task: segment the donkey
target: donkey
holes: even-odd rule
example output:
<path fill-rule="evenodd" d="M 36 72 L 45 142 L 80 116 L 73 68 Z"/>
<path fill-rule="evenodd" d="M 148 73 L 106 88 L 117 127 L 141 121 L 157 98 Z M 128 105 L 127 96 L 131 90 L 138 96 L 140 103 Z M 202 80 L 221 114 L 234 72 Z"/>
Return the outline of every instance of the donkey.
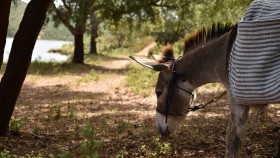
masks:
<path fill-rule="evenodd" d="M 222 24 L 218 23 L 209 28 L 204 28 L 188 37 L 185 40 L 185 46 L 183 56 L 175 59 L 171 46 L 168 46 L 165 50 L 160 60 L 146 61 L 138 60 L 131 56 L 131 58 L 142 65 L 159 72 L 158 80 L 155 88 L 155 92 L 157 97 L 156 118 L 156 129 L 163 135 L 168 135 L 175 131 L 176 127 L 182 122 L 191 108 L 194 97 L 193 91 L 204 84 L 218 82 L 223 84 L 226 89 L 231 104 L 230 109 L 230 120 L 227 130 L 225 158 L 232 158 L 239 157 L 240 150 L 250 107 L 255 105 L 253 104 L 241 104 L 235 101 L 231 94 L 229 79 L 229 60 L 231 51 L 236 38 L 238 25 L 226 24 Z"/>

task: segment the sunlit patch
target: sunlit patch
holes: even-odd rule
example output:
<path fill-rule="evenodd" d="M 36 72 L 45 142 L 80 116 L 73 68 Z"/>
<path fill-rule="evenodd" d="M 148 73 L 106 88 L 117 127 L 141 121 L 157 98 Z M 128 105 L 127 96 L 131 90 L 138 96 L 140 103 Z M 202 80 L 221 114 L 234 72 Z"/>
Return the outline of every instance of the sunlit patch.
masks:
<path fill-rule="evenodd" d="M 224 117 L 224 114 L 220 113 L 221 114 L 211 112 L 207 112 L 205 115 L 205 118 L 211 118 L 220 117 Z"/>
<path fill-rule="evenodd" d="M 21 0 L 22 2 L 29 3 L 31 1 L 29 0 Z"/>

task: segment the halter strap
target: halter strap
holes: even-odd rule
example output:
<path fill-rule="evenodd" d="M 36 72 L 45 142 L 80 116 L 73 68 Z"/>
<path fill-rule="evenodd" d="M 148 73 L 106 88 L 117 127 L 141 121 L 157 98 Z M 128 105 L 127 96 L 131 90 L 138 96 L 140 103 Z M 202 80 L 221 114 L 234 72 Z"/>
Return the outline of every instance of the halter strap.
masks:
<path fill-rule="evenodd" d="M 178 57 L 174 62 L 172 66 L 172 77 L 170 81 L 168 86 L 168 90 L 166 100 L 166 105 L 165 110 L 164 112 L 160 110 L 157 107 L 156 111 L 166 116 L 166 122 L 167 124 L 167 119 L 168 115 L 185 115 L 185 112 L 184 114 L 180 113 L 171 113 L 170 114 L 169 109 L 171 105 L 171 103 L 173 92 L 174 87 L 175 87 L 191 95 L 192 96 L 192 100 L 194 99 L 194 95 L 189 91 L 182 88 L 175 84 L 177 79 L 177 75 L 179 74 L 176 73 L 177 69 L 177 61 L 182 57 Z"/>

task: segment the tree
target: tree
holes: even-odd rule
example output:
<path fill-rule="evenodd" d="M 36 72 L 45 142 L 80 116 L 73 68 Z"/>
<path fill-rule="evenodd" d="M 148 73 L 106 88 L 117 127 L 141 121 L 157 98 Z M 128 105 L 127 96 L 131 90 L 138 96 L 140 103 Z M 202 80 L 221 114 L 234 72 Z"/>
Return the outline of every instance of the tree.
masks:
<path fill-rule="evenodd" d="M 75 46 L 74 51 L 74 55 L 72 61 L 74 63 L 83 63 L 84 57 L 84 53 L 83 36 L 85 32 L 87 19 L 88 19 L 92 9 L 96 9 L 91 7 L 94 1 L 96 0 L 61 0 L 62 3 L 58 4 L 60 2 L 56 1 L 54 2 L 50 10 L 50 14 L 52 14 L 53 19 L 56 23 L 57 25 L 61 23 L 69 30 L 74 37 L 74 44 Z"/>
<path fill-rule="evenodd" d="M 96 38 L 98 37 L 98 27 L 99 23 L 96 13 L 93 12 L 91 18 L 91 39 L 90 50 L 90 54 L 98 55 L 97 54 Z"/>
<path fill-rule="evenodd" d="M 240 20 L 243 14 L 248 6 L 253 0 L 238 0 L 234 1 L 230 0 L 211 0 L 213 1 L 205 0 L 170 0 L 170 4 L 176 5 L 176 9 L 168 7 L 161 8 L 160 13 L 160 26 L 157 22 L 158 27 L 153 34 L 155 37 L 157 42 L 165 44 L 168 43 L 173 43 L 182 38 L 188 34 L 204 26 L 210 26 L 214 23 L 221 22 L 232 22 L 234 23 Z"/>
<path fill-rule="evenodd" d="M 22 20 L 18 30 L 14 38 L 14 42 L 13 42 L 5 73 L 2 78 L 0 84 L 0 113 L 1 111 L 0 120 L 0 135 L 6 135 L 9 129 L 9 122 L 11 118 L 17 99 L 26 76 L 31 60 L 32 53 L 36 40 L 43 25 L 46 15 L 47 9 L 50 4 L 53 0 L 31 0 L 27 6 Z M 2 0 L 2 2 L 9 3 L 9 0 Z M 1 8 L 0 15 L 4 12 Z M 6 13 L 4 17 L 6 19 L 8 15 Z M 1 40 L 6 37 L 1 36 L 0 39 Z"/>
<path fill-rule="evenodd" d="M 236 18 L 244 7 L 244 3 L 246 3 L 253 0 L 241 0 L 237 1 L 223 0 L 215 0 L 211 1 L 207 0 L 133 0 L 63 0 L 57 1 L 53 4 L 50 12 L 56 23 L 65 25 L 75 38 L 75 45 L 74 56 L 72 61 L 76 63 L 83 63 L 83 57 L 84 53 L 83 46 L 83 35 L 86 29 L 86 23 L 90 21 L 91 27 L 91 48 L 90 53 L 97 54 L 96 43 L 98 24 L 104 21 L 111 21 L 115 24 L 122 22 L 121 19 L 127 19 L 135 21 L 141 24 L 144 21 L 151 21 L 157 24 L 161 24 L 159 28 L 155 31 L 157 35 L 167 35 L 163 39 L 168 39 L 165 43 L 169 42 L 173 43 L 181 37 L 187 32 L 193 31 L 193 29 L 201 25 L 201 23 L 208 25 L 212 23 L 214 18 L 224 20 Z"/>
<path fill-rule="evenodd" d="M 11 2 L 11 0 L 4 0 L 0 1 L 0 68 L 3 62 L 4 48 L 5 48 L 7 32 L 8 28 L 9 21 L 9 17 Z"/>
<path fill-rule="evenodd" d="M 91 53 L 96 53 L 96 42 L 99 20 L 111 20 L 116 22 L 123 18 L 129 15 L 135 19 L 140 21 L 143 19 L 153 19 L 154 16 L 156 16 L 157 12 L 153 7 L 166 6 L 170 7 L 165 0 L 137 0 L 133 1 L 129 0 L 61 0 L 61 4 L 56 0 L 52 6 L 50 12 L 49 12 L 53 18 L 57 25 L 58 24 L 62 23 L 72 34 L 75 38 L 75 43 L 74 56 L 72 61 L 75 63 L 83 63 L 83 58 L 84 52 L 82 39 L 85 32 L 87 20 L 91 18 L 91 25 L 92 23 L 91 32 Z"/>

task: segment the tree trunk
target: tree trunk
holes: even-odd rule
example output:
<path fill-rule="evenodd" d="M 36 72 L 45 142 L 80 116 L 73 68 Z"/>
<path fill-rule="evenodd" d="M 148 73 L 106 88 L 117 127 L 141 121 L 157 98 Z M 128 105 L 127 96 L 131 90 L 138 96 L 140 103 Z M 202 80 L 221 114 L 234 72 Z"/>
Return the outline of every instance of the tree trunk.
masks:
<path fill-rule="evenodd" d="M 90 50 L 90 54 L 94 54 L 97 55 L 96 39 L 98 36 L 97 29 L 98 31 L 98 25 L 99 23 L 97 17 L 95 13 L 92 13 L 91 20 L 91 39 Z"/>
<path fill-rule="evenodd" d="M 75 45 L 74 54 L 72 62 L 75 63 L 83 64 L 84 56 L 84 51 L 83 38 L 83 34 L 75 34 L 74 36 L 75 42 L 74 40 Z"/>
<path fill-rule="evenodd" d="M 96 42 L 96 37 L 95 36 L 91 36 L 91 40 L 90 49 L 90 54 L 92 54 L 97 55 L 97 51 Z"/>
<path fill-rule="evenodd" d="M 11 0 L 1 0 L 0 3 L 0 68 L 1 68 L 3 61 L 4 50 L 6 42 L 7 30 L 8 30 L 9 18 L 10 8 L 11 4 Z"/>
<path fill-rule="evenodd" d="M 47 9 L 49 5 L 53 0 L 32 0 L 28 4 L 26 9 L 22 20 L 18 30 L 14 38 L 6 70 L 1 80 L 0 87 L 0 113 L 1 111 L 0 120 L 0 135 L 7 135 L 9 128 L 9 123 L 19 94 L 24 81 L 31 61 L 32 53 L 36 40 L 43 25 L 46 15 Z"/>

